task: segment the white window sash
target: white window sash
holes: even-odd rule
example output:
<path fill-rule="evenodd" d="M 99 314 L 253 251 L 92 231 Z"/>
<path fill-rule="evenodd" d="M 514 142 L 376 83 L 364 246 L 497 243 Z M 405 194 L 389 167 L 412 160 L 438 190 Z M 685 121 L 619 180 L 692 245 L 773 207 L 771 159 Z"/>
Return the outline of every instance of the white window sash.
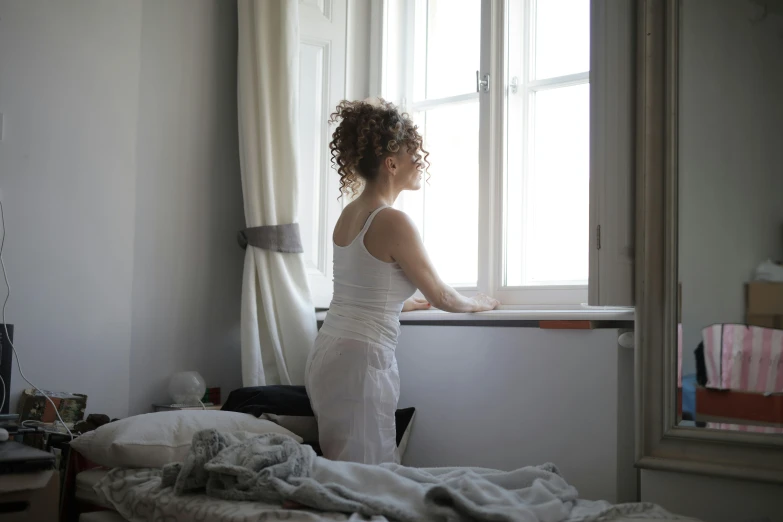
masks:
<path fill-rule="evenodd" d="M 507 67 L 509 4 L 516 1 L 525 8 L 526 57 L 522 80 L 517 86 L 526 105 L 531 93 L 590 82 L 590 71 L 540 80 L 530 80 L 530 71 L 534 53 L 532 27 L 533 4 L 530 0 L 482 0 L 482 42 L 480 74 L 490 74 L 490 93 L 471 92 L 445 98 L 414 100 L 413 70 L 414 66 L 413 32 L 422 19 L 416 16 L 414 0 L 373 0 L 372 15 L 383 14 L 380 30 L 373 38 L 375 50 L 371 52 L 378 62 L 371 72 L 371 95 L 385 97 L 406 111 L 413 113 L 456 104 L 480 101 L 479 165 L 479 240 L 478 279 L 476 287 L 455 287 L 467 295 L 479 292 L 495 296 L 505 304 L 518 305 L 550 305 L 565 304 L 578 305 L 587 302 L 587 285 L 562 282 L 518 287 L 504 285 L 505 261 L 505 178 L 507 171 L 508 90 L 510 86 Z M 388 45 L 400 45 L 395 58 L 388 54 Z M 404 27 L 401 31 L 388 25 L 393 20 Z M 406 69 L 395 70 L 395 65 L 408 64 Z M 527 133 L 529 125 L 525 124 L 522 129 Z M 530 115 L 527 105 L 523 114 Z"/>
<path fill-rule="evenodd" d="M 504 304 L 528 305 L 533 304 L 547 305 L 562 304 L 578 305 L 588 302 L 588 284 L 552 281 L 539 285 L 513 286 L 504 284 L 506 269 L 506 234 L 507 228 L 505 207 L 506 203 L 505 185 L 508 174 L 507 151 L 509 96 L 520 96 L 519 102 L 522 106 L 523 119 L 521 126 L 523 158 L 521 163 L 523 188 L 528 183 L 528 163 L 525 158 L 529 155 L 531 118 L 530 95 L 540 91 L 589 83 L 589 71 L 539 80 L 530 80 L 535 54 L 534 2 L 527 0 L 517 0 L 515 5 L 510 5 L 516 0 L 505 0 L 493 3 L 496 40 L 493 50 L 502 49 L 503 53 L 495 53 L 491 76 L 497 77 L 497 90 L 492 93 L 496 101 L 492 106 L 492 123 L 493 161 L 489 169 L 496 189 L 492 192 L 493 226 L 491 231 L 493 242 L 492 252 L 496 253 L 494 261 L 491 265 L 490 283 L 487 293 L 497 298 Z M 509 49 L 510 11 L 514 8 L 522 10 L 524 44 L 521 69 L 522 79 L 517 85 L 518 93 L 511 94 L 511 76 L 507 65 L 511 50 Z M 524 241 L 522 259 L 527 257 L 524 252 L 527 246 Z"/>
<path fill-rule="evenodd" d="M 311 124 L 310 117 L 319 122 L 317 156 L 313 155 L 312 169 L 300 162 L 300 186 L 310 184 L 317 187 L 317 201 L 300 201 L 300 227 L 316 239 L 318 246 L 306 245 L 305 265 L 312 298 L 316 308 L 328 307 L 333 293 L 332 276 L 332 231 L 343 205 L 337 198 L 339 194 L 339 180 L 331 165 L 328 145 L 333 129 L 328 124 L 328 116 L 346 94 L 347 33 L 347 0 L 331 0 L 328 5 L 304 4 L 300 7 L 300 49 L 319 49 L 317 68 L 302 72 L 318 77 L 318 91 L 309 93 L 317 112 L 310 116 L 300 111 L 299 116 L 308 120 L 303 124 Z M 310 214 L 308 219 L 303 219 L 302 204 L 315 206 L 316 212 Z M 300 82 L 300 104 L 303 86 Z M 306 157 L 300 149 L 300 158 Z"/>

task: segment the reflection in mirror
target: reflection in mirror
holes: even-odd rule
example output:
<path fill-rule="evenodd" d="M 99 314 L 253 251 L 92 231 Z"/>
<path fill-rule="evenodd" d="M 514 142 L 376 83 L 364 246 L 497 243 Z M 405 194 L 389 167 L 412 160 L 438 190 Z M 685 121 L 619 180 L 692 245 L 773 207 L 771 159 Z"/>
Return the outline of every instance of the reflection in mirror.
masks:
<path fill-rule="evenodd" d="M 783 231 L 783 0 L 681 0 L 679 4 L 678 131 L 678 262 L 680 300 L 678 334 L 678 425 L 752 432 L 783 434 Z"/>

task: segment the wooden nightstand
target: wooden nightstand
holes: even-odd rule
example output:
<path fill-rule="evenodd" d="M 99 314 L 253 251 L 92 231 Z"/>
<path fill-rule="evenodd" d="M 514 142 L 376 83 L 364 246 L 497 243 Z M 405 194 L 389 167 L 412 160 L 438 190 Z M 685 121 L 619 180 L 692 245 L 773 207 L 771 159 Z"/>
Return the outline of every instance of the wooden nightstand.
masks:
<path fill-rule="evenodd" d="M 51 476 L 44 486 L 39 488 L 8 493 L 0 493 L 0 522 L 57 522 L 59 515 L 60 482 L 59 473 L 55 470 L 51 472 Z"/>

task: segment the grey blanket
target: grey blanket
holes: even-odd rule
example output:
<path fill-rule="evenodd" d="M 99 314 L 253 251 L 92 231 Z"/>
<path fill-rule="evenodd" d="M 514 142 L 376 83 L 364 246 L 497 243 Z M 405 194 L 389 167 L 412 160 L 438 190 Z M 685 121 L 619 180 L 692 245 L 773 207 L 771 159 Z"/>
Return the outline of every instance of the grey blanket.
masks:
<path fill-rule="evenodd" d="M 657 506 L 646 504 L 612 506 L 607 503 L 577 500 L 577 491 L 562 478 L 554 465 L 549 464 L 507 472 L 477 468 L 449 468 L 419 469 L 390 464 L 378 466 L 332 461 L 316 456 L 313 449 L 281 434 L 269 434 L 243 440 L 233 435 L 207 430 L 195 434 L 190 452 L 183 463 L 171 464 L 163 468 L 162 487 L 174 487 L 175 494 L 199 492 L 225 500 L 259 500 L 269 502 L 290 500 L 302 505 L 324 511 L 385 517 L 390 520 L 405 521 L 431 520 L 446 521 L 594 522 L 619 518 L 648 518 L 654 515 L 657 520 L 682 520 Z"/>

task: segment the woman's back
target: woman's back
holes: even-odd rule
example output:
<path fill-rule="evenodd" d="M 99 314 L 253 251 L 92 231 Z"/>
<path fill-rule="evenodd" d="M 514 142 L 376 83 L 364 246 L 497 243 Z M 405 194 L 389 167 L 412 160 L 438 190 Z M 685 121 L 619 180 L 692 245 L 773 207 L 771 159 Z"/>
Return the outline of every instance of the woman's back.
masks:
<path fill-rule="evenodd" d="M 412 296 L 416 289 L 397 262 L 380 260 L 369 252 L 365 242 L 376 216 L 388 207 L 381 206 L 370 214 L 358 234 L 350 242 L 350 231 L 338 230 L 334 239 L 342 239 L 342 245 L 334 240 L 334 292 L 331 305 L 322 329 L 325 334 L 390 345 L 396 345 L 399 329 L 399 315 L 405 301 Z M 379 232 L 372 229 L 371 234 Z"/>

